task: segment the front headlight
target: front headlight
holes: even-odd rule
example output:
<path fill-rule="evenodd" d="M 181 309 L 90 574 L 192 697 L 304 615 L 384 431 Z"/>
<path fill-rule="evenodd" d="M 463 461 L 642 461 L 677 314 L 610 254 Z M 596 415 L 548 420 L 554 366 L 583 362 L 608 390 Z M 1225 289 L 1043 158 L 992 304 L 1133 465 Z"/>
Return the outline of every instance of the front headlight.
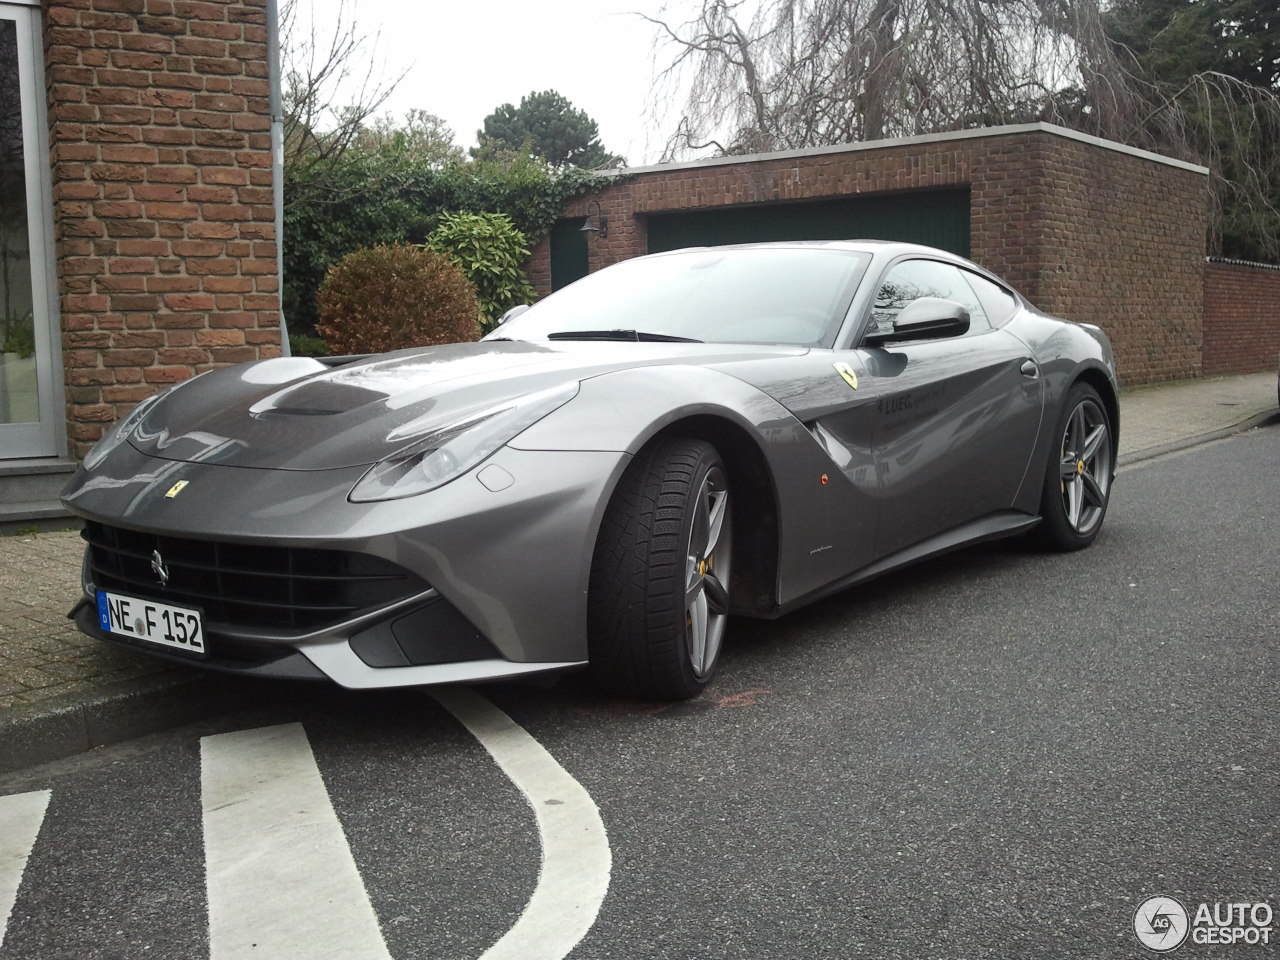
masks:
<path fill-rule="evenodd" d="M 352 490 L 348 499 L 352 502 L 371 502 L 413 496 L 439 487 L 470 470 L 524 430 L 577 395 L 580 384 L 573 382 L 487 408 L 437 430 L 370 468 Z"/>
<path fill-rule="evenodd" d="M 92 469 L 102 462 L 110 452 L 126 441 L 130 434 L 134 431 L 150 408 L 165 390 L 141 401 L 94 445 L 82 461 L 82 466 L 86 469 Z"/>

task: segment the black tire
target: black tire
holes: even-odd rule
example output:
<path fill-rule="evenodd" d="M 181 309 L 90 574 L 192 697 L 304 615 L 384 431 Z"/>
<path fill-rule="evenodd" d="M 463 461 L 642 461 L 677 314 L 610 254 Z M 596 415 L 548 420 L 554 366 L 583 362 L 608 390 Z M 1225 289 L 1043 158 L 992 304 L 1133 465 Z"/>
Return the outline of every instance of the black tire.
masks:
<path fill-rule="evenodd" d="M 1097 391 L 1086 383 L 1076 383 L 1069 390 L 1058 419 L 1042 489 L 1041 520 L 1035 533 L 1043 546 L 1060 551 L 1078 550 L 1091 544 L 1101 529 L 1109 501 L 1115 461 L 1114 441 L 1110 416 Z"/>
<path fill-rule="evenodd" d="M 661 439 L 642 450 L 624 474 L 604 516 L 593 559 L 589 590 L 589 667 L 594 680 L 606 690 L 653 699 L 683 699 L 696 696 L 712 677 L 720 651 L 727 619 L 732 536 L 728 479 L 722 460 L 713 446 L 699 439 Z"/>

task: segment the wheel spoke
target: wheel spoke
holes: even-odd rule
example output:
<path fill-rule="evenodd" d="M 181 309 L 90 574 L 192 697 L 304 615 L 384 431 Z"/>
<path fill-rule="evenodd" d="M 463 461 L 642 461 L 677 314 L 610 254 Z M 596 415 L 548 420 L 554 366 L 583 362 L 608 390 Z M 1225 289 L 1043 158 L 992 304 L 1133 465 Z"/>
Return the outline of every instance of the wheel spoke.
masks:
<path fill-rule="evenodd" d="M 687 582 L 685 594 L 685 603 L 686 609 L 690 609 L 697 599 L 705 591 L 705 582 L 703 577 L 699 575 L 696 566 L 691 579 Z"/>
<path fill-rule="evenodd" d="M 688 609 L 688 639 L 691 665 L 695 671 L 700 673 L 705 669 L 708 651 L 708 619 L 707 600 L 705 592 L 700 589 Z"/>
<path fill-rule="evenodd" d="M 1060 464 L 1060 476 L 1063 481 L 1068 482 L 1074 479 L 1077 474 L 1077 461 L 1075 457 L 1064 457 Z"/>
<path fill-rule="evenodd" d="M 1105 506 L 1105 495 L 1101 489 L 1093 475 L 1086 471 L 1081 477 L 1084 496 L 1091 506 L 1098 508 Z"/>
<path fill-rule="evenodd" d="M 709 491 L 708 533 L 704 556 L 710 556 L 718 546 L 723 530 L 724 521 L 726 516 L 728 500 L 726 491 Z"/>
<path fill-rule="evenodd" d="M 1079 529 L 1082 509 L 1082 492 L 1083 484 L 1077 474 L 1067 485 L 1067 520 L 1074 529 Z"/>
<path fill-rule="evenodd" d="M 1098 424 L 1089 434 L 1085 441 L 1081 457 L 1088 463 L 1096 457 L 1101 446 L 1106 439 L 1107 431 L 1105 424 Z"/>
<path fill-rule="evenodd" d="M 704 487 L 703 493 L 697 497 L 694 503 L 694 515 L 689 547 L 690 558 L 695 568 L 707 555 L 710 542 L 710 514 Z"/>
<path fill-rule="evenodd" d="M 1082 447 L 1086 432 L 1084 405 L 1080 404 L 1073 412 L 1068 437 L 1068 442 L 1074 455 L 1078 457 Z"/>
<path fill-rule="evenodd" d="M 723 623 L 719 628 L 714 628 L 709 625 L 704 646 L 703 661 L 699 669 L 704 672 L 708 664 L 715 664 L 724 635 Z"/>
<path fill-rule="evenodd" d="M 708 572 L 703 581 L 710 610 L 713 615 L 722 615 L 728 613 L 728 597 L 727 592 L 717 576 Z"/>

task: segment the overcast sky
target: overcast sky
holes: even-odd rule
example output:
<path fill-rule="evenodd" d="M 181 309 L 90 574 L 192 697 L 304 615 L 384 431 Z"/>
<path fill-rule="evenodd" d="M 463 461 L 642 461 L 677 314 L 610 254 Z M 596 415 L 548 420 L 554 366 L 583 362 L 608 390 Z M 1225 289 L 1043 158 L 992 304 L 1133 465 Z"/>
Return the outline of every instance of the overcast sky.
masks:
<path fill-rule="evenodd" d="M 456 143 L 465 148 L 474 145 L 485 116 L 505 102 L 516 104 L 529 92 L 555 89 L 598 123 L 601 141 L 608 150 L 625 156 L 632 167 L 658 160 L 667 134 L 678 122 L 679 104 L 672 104 L 660 131 L 649 116 L 650 90 L 660 65 L 654 66 L 653 27 L 630 11 L 656 12 L 662 0 L 556 0 L 540 3 L 529 0 L 355 0 L 347 0 L 361 33 L 369 36 L 364 55 L 372 54 L 386 78 L 408 70 L 384 109 L 400 116 L 410 108 L 421 108 L 442 118 L 454 131 Z M 340 0 L 297 0 L 300 19 L 311 12 L 321 33 L 335 19 Z"/>

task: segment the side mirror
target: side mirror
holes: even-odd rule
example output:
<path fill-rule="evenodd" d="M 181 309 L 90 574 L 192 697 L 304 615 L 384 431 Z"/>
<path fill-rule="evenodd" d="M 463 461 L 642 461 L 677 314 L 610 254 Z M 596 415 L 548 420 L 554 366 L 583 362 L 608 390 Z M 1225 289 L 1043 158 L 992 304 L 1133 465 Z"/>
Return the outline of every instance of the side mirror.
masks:
<path fill-rule="evenodd" d="M 498 327 L 531 308 L 529 304 L 521 304 L 511 308 L 502 315 L 498 321 Z"/>
<path fill-rule="evenodd" d="M 921 297 L 908 304 L 895 319 L 892 331 L 872 331 L 865 336 L 864 342 L 870 345 L 958 336 L 967 332 L 970 326 L 970 314 L 968 308 L 955 301 L 934 297 Z"/>

